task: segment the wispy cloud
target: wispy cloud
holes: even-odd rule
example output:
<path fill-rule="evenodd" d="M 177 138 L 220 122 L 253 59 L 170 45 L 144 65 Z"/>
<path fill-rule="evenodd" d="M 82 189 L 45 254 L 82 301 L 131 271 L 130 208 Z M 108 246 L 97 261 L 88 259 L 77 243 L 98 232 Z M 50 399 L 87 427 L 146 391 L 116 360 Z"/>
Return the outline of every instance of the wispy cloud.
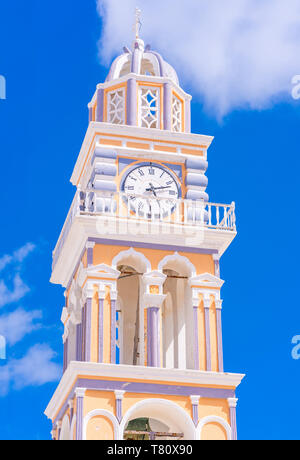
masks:
<path fill-rule="evenodd" d="M 30 290 L 28 286 L 24 283 L 19 274 L 16 274 L 13 280 L 13 287 L 10 289 L 6 284 L 4 280 L 0 280 L 0 307 L 16 302 L 23 298 Z"/>
<path fill-rule="evenodd" d="M 20 390 L 26 387 L 35 386 L 41 386 L 47 383 L 54 382 L 58 380 L 61 374 L 61 367 L 56 363 L 54 361 L 56 354 L 47 344 L 37 344 L 28 350 L 26 354 L 23 358 L 16 360 L 11 360 L 7 365 L 0 367 L 0 395 L 5 396 L 8 392 L 11 386 L 16 390 Z"/>
<path fill-rule="evenodd" d="M 300 72 L 300 4 L 299 0 L 184 0 L 154 0 L 150 1 L 140 0 L 139 5 L 143 11 L 142 37 L 160 52 L 177 70 L 183 84 L 189 84 L 194 94 L 202 99 L 207 109 L 214 111 L 217 116 L 221 116 L 237 108 L 262 109 L 271 105 L 276 100 L 290 96 L 292 76 Z M 99 43 L 101 59 L 107 64 L 115 54 L 119 53 L 122 46 L 131 42 L 133 38 L 132 25 L 136 0 L 98 0 L 98 11 L 104 20 L 102 37 Z"/>
<path fill-rule="evenodd" d="M 15 251 L 11 254 L 6 254 L 0 258 L 0 272 L 2 272 L 2 279 L 0 279 L 0 307 L 16 302 L 23 298 L 30 290 L 26 283 L 21 279 L 20 273 L 23 263 L 32 251 L 33 252 L 36 247 L 33 243 L 26 243 L 25 245 Z M 11 283 L 11 278 L 13 278 Z M 9 268 L 9 270 L 5 270 Z"/>
<path fill-rule="evenodd" d="M 12 346 L 19 342 L 27 335 L 41 327 L 40 323 L 36 321 L 42 318 L 42 312 L 38 310 L 28 312 L 21 308 L 20 308 L 11 313 L 0 315 L 0 335 L 4 336 L 8 345 Z"/>
<path fill-rule="evenodd" d="M 7 254 L 1 257 L 0 260 L 0 271 L 4 270 L 8 265 L 13 264 L 17 264 L 17 265 L 23 262 L 28 256 L 31 252 L 33 252 L 36 247 L 35 245 L 29 242 L 17 250 L 12 253 L 14 254 Z"/>

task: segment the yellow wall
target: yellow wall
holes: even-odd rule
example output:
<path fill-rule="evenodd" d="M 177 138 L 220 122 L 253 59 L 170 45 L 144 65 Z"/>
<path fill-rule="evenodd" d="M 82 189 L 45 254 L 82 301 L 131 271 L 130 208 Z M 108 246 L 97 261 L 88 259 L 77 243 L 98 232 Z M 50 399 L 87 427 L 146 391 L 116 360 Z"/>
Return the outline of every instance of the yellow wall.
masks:
<path fill-rule="evenodd" d="M 111 266 L 113 258 L 123 251 L 130 249 L 130 246 L 122 246 L 104 245 L 96 244 L 94 250 L 94 264 L 97 265 L 103 263 Z M 196 268 L 198 274 L 206 273 L 214 274 L 214 264 L 213 257 L 210 255 L 183 252 L 179 252 L 180 255 L 188 258 L 190 261 Z M 152 270 L 157 269 L 160 261 L 167 255 L 173 254 L 173 252 L 165 250 L 161 250 L 149 248 L 139 248 L 135 251 L 142 253 L 150 262 L 152 266 Z"/>
<path fill-rule="evenodd" d="M 88 422 L 87 427 L 87 440 L 114 440 L 114 431 L 112 422 L 107 418 L 103 416 L 95 416 Z"/>
<path fill-rule="evenodd" d="M 214 415 L 214 416 L 218 416 L 222 418 L 224 418 L 227 423 L 230 423 L 229 413 L 229 409 L 227 400 L 226 400 L 202 398 L 200 399 L 199 410 L 199 419 L 200 419 L 204 417 Z"/>
<path fill-rule="evenodd" d="M 204 424 L 201 435 L 201 440 L 227 440 L 227 435 L 226 431 L 223 426 L 217 423 L 209 423 L 205 425 Z"/>
<path fill-rule="evenodd" d="M 98 409 L 103 409 L 115 414 L 115 397 L 114 392 L 105 391 L 101 391 L 87 390 L 85 394 L 84 401 L 84 416 L 93 410 Z"/>

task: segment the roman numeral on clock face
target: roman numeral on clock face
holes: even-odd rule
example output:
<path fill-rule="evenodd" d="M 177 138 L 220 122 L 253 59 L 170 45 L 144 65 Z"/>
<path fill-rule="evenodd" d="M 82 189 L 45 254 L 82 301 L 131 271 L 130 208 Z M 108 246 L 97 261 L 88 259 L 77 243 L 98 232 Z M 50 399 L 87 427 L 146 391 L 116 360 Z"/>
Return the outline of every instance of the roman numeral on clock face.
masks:
<path fill-rule="evenodd" d="M 132 201 L 134 196 L 136 199 L 134 207 L 136 213 L 139 213 L 146 217 L 151 218 L 154 216 L 158 216 L 160 218 L 173 212 L 178 204 L 176 200 L 179 196 L 179 188 L 176 181 L 171 172 L 159 165 L 151 164 L 141 164 L 143 165 L 138 165 L 128 173 L 127 177 L 124 179 L 123 190 L 130 195 L 130 201 Z"/>

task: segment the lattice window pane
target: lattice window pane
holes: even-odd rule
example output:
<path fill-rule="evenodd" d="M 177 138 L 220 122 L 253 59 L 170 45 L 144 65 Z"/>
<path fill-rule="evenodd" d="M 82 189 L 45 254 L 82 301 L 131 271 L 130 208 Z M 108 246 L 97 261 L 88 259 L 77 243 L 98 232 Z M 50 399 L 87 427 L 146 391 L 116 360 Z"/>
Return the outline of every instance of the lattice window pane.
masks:
<path fill-rule="evenodd" d="M 174 95 L 173 94 L 172 103 L 172 130 L 176 132 L 181 132 L 182 130 L 182 102 Z"/>
<path fill-rule="evenodd" d="M 160 92 L 159 88 L 147 87 L 142 87 L 140 90 L 140 98 L 139 105 L 140 109 L 139 118 L 139 124 L 141 127 L 152 128 L 160 128 L 159 119 L 160 121 Z"/>
<path fill-rule="evenodd" d="M 108 94 L 107 117 L 107 122 L 115 124 L 125 124 L 125 93 L 124 88 L 118 90 L 109 92 Z"/>

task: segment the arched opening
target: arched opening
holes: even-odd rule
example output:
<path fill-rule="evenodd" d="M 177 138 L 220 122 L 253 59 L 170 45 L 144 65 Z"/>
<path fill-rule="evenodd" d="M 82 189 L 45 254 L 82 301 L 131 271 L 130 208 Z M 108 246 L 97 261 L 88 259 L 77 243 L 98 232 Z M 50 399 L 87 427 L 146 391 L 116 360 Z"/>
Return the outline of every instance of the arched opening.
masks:
<path fill-rule="evenodd" d="M 148 75 L 155 76 L 155 70 L 153 64 L 150 60 L 146 59 L 143 59 L 141 63 L 141 74 L 144 75 Z"/>
<path fill-rule="evenodd" d="M 125 415 L 122 421 L 120 429 L 121 439 L 152 440 L 177 440 L 193 440 L 195 437 L 195 427 L 190 417 L 182 407 L 172 401 L 160 399 L 146 399 L 135 404 Z"/>
<path fill-rule="evenodd" d="M 172 433 L 169 426 L 162 422 L 156 419 L 150 418 L 136 418 L 128 422 L 124 432 L 124 440 L 136 440 L 140 441 L 147 440 L 179 440 L 183 439 L 184 434 L 181 432 Z"/>
<path fill-rule="evenodd" d="M 178 256 L 165 261 L 162 267 L 164 273 L 167 277 L 163 287 L 163 291 L 166 297 L 162 307 L 162 355 L 163 367 L 168 368 L 176 368 L 183 369 L 187 368 L 194 369 L 194 363 L 193 346 L 194 348 L 193 323 L 192 294 L 191 289 L 188 283 L 189 276 L 191 276 L 191 267 L 187 266 L 186 262 Z"/>
<path fill-rule="evenodd" d="M 131 365 L 144 365 L 144 312 L 142 299 L 143 295 L 143 288 L 142 275 L 151 271 L 151 265 L 149 261 L 143 254 L 138 252 L 131 248 L 131 249 L 121 252 L 113 259 L 112 266 L 121 273 L 117 281 L 117 289 L 118 293 L 117 306 L 117 363 Z"/>
<path fill-rule="evenodd" d="M 141 281 L 141 276 L 135 268 L 129 265 L 122 264 L 117 267 L 121 274 L 117 283 L 118 294 L 117 309 L 117 338 L 119 361 L 121 364 L 136 365 L 140 363 L 140 348 L 141 326 L 141 301 L 140 303 L 141 291 L 140 287 Z"/>

